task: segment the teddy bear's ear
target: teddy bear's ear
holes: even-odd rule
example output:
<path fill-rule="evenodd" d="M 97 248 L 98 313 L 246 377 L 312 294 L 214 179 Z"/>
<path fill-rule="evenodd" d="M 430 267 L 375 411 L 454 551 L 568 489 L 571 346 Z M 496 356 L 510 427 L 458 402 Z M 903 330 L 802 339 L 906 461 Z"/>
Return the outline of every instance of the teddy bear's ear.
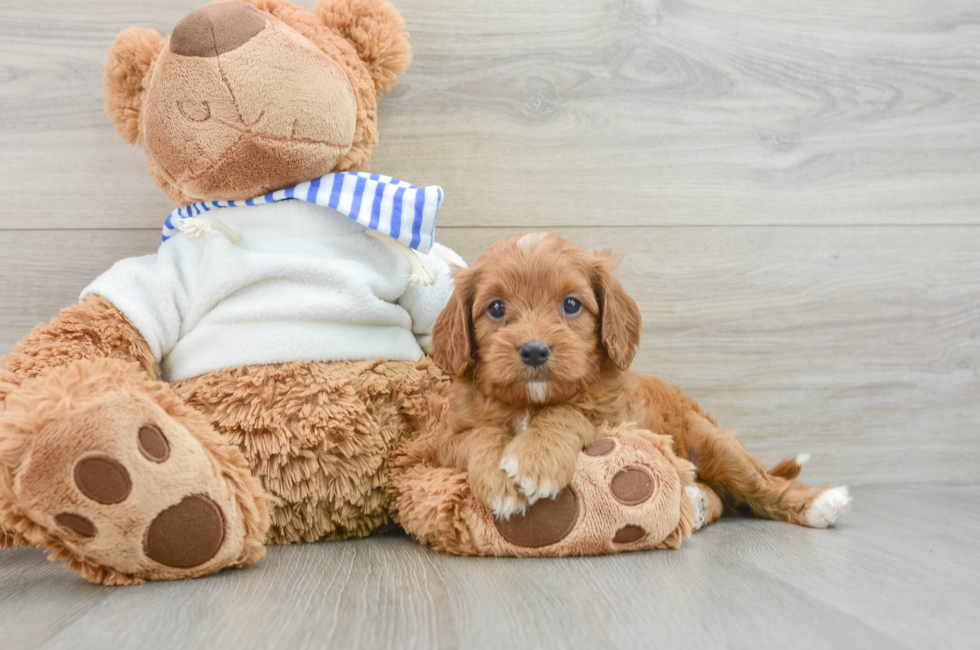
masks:
<path fill-rule="evenodd" d="M 390 3 L 384 0 L 319 0 L 314 12 L 323 22 L 353 44 L 360 58 L 367 66 L 379 94 L 393 87 L 397 82 L 397 77 L 405 72 L 411 60 L 411 51 L 408 40 L 408 34 L 402 17 Z"/>
<path fill-rule="evenodd" d="M 130 144 L 136 143 L 139 138 L 139 119 L 145 92 L 144 81 L 154 61 L 161 51 L 166 40 L 156 31 L 132 27 L 120 33 L 110 49 L 106 64 L 106 71 L 103 79 L 104 91 L 104 107 L 120 136 Z"/>

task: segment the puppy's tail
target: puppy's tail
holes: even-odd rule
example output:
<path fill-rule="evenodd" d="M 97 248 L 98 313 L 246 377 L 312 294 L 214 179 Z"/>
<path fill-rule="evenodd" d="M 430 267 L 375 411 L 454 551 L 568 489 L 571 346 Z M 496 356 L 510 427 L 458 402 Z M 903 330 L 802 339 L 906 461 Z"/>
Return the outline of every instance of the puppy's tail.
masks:
<path fill-rule="evenodd" d="M 767 471 L 772 476 L 778 477 L 790 480 L 797 478 L 804 464 L 809 461 L 811 457 L 809 453 L 801 453 L 795 457 L 782 460 Z"/>

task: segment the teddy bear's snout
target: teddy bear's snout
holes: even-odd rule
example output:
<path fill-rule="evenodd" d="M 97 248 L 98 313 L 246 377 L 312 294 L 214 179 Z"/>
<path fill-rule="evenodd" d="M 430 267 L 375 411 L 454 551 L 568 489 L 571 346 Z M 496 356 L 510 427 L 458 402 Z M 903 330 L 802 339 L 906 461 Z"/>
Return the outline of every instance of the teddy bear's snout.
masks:
<path fill-rule="evenodd" d="M 265 15 L 252 4 L 243 2 L 228 2 L 206 6 L 192 12 L 177 23 L 170 37 L 170 49 L 175 54 L 198 57 L 214 57 L 236 49 L 247 42 L 266 27 Z"/>

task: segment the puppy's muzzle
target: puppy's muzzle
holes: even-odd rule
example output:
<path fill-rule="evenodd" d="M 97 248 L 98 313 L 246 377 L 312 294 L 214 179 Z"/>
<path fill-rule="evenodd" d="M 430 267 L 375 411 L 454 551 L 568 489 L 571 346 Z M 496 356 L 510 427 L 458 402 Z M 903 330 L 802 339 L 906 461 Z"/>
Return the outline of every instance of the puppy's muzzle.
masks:
<path fill-rule="evenodd" d="M 552 350 L 550 346 L 540 341 L 531 341 L 521 345 L 519 349 L 520 358 L 524 364 L 535 369 L 548 361 Z"/>

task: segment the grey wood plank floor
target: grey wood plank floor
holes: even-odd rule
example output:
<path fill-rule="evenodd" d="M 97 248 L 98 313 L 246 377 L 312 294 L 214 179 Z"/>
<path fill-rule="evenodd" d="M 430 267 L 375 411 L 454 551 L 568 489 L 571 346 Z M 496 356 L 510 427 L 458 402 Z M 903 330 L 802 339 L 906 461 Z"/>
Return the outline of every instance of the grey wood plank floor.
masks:
<path fill-rule="evenodd" d="M 183 583 L 155 583 L 136 588 L 94 587 L 44 560 L 39 550 L 0 553 L 0 627 L 7 648 L 117 648 L 123 640 L 151 648 L 279 647 L 286 648 L 668 648 L 672 647 L 921 648 L 970 648 L 980 642 L 978 542 L 979 525 L 962 514 L 980 508 L 980 487 L 877 486 L 855 489 L 855 508 L 841 528 L 817 531 L 753 519 L 726 519 L 694 535 L 680 550 L 597 558 L 534 560 L 458 558 L 423 549 L 408 538 L 396 537 L 274 548 L 256 568 Z"/>
<path fill-rule="evenodd" d="M 768 463 L 804 450 L 815 453 L 803 476 L 811 483 L 848 482 L 857 500 L 838 529 L 815 531 L 749 519 L 728 519 L 697 534 L 679 551 L 559 560 L 466 559 L 437 554 L 401 536 L 273 549 L 255 568 L 188 582 L 115 589 L 90 586 L 32 549 L 0 552 L 0 640 L 9 648 L 107 647 L 624 648 L 673 647 L 980 648 L 980 480 L 980 9 L 975 0 L 480 0 L 395 0 L 412 33 L 415 60 L 400 85 L 379 104 L 381 138 L 371 168 L 419 184 L 438 183 L 447 190 L 437 237 L 472 261 L 489 243 L 516 231 L 542 228 L 624 256 L 619 275 L 644 312 L 643 344 L 634 369 L 676 381 Z M 101 66 L 115 34 L 131 24 L 167 31 L 202 0 L 0 0 L 0 353 L 72 301 L 89 281 L 120 258 L 154 251 L 169 203 L 148 177 L 141 152 L 121 143 L 102 111 Z"/>

